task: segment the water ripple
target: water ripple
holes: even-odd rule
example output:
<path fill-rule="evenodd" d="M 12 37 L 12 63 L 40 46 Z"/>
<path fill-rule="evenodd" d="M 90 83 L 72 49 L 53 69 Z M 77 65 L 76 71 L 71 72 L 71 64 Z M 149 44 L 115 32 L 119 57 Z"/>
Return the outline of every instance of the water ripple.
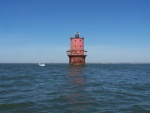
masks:
<path fill-rule="evenodd" d="M 149 102 L 150 96 L 150 65 L 148 64 L 87 64 L 86 66 L 74 67 L 69 66 L 66 64 L 48 64 L 44 67 L 40 67 L 36 64 L 0 64 L 0 112 L 4 113 L 15 112 L 25 112 L 40 113 L 42 112 L 47 113 L 51 112 L 56 113 L 78 113 L 76 112 L 83 113 L 83 112 L 90 113 L 121 113 L 125 112 L 130 113 L 150 113 L 150 106 Z"/>

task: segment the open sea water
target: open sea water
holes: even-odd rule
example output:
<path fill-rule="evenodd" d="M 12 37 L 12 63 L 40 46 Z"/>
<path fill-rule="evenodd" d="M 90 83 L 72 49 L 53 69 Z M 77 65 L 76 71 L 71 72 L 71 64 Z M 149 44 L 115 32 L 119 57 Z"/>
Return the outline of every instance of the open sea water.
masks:
<path fill-rule="evenodd" d="M 76 66 L 72 67 L 67 64 L 48 64 L 47 63 L 45 67 L 41 67 L 36 64 L 0 64 L 0 113 L 150 113 L 150 64 L 87 64 L 84 66 Z"/>

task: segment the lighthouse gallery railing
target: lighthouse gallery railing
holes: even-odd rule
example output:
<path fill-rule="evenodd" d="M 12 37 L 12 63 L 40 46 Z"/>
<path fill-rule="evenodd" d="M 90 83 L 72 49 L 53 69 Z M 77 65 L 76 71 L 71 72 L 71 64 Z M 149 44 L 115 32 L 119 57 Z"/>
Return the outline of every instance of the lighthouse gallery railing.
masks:
<path fill-rule="evenodd" d="M 86 55 L 87 51 L 83 50 L 70 50 L 66 51 L 67 55 Z"/>

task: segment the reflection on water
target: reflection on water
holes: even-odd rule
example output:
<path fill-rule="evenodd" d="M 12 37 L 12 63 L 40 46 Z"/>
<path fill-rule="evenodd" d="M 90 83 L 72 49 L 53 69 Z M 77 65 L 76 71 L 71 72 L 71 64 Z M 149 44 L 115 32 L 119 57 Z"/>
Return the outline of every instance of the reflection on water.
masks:
<path fill-rule="evenodd" d="M 68 74 L 71 84 L 72 83 L 75 85 L 84 85 L 86 83 L 84 77 L 83 79 L 84 71 L 84 67 L 71 67 L 69 72 L 69 76 Z"/>
<path fill-rule="evenodd" d="M 72 106 L 69 110 L 74 111 L 72 112 L 77 111 L 75 112 L 79 111 L 82 111 L 86 109 L 87 107 L 88 101 L 89 103 L 88 98 L 85 93 L 86 83 L 86 81 L 84 77 L 84 67 L 70 67 L 70 70 L 68 76 L 69 77 L 68 81 L 70 86 L 68 90 L 69 90 L 70 94 L 69 92 L 68 95 L 66 97 L 69 102 Z"/>

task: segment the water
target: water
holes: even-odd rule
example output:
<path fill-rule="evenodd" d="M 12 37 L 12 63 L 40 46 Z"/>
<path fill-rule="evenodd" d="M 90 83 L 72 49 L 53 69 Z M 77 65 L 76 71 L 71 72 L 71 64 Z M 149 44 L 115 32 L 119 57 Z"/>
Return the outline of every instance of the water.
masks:
<path fill-rule="evenodd" d="M 72 67 L 67 64 L 47 64 L 44 68 L 37 65 L 39 64 L 0 64 L 0 113 L 63 113 L 84 113 L 82 112 L 91 113 L 150 113 L 150 64 L 88 64 L 82 67 Z"/>

